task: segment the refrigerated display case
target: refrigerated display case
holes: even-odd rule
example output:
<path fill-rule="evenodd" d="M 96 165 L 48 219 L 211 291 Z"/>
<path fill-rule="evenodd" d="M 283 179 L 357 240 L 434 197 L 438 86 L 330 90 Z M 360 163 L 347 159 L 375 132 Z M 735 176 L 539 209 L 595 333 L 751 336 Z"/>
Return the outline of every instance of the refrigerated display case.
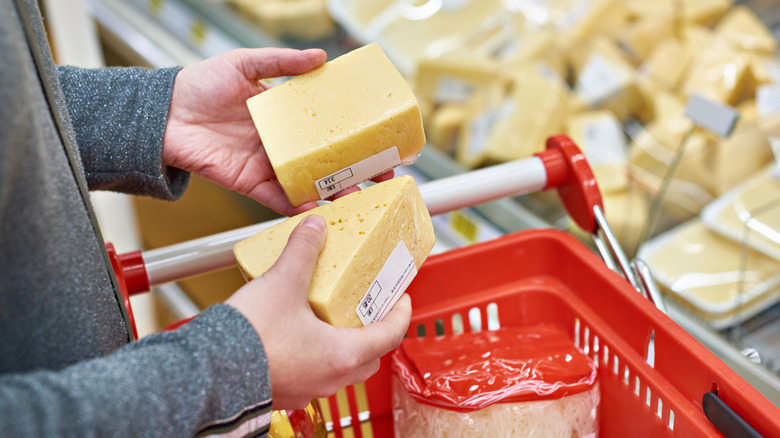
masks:
<path fill-rule="evenodd" d="M 780 405 L 780 324 L 773 259 L 745 242 L 739 228 L 712 230 L 706 227 L 710 211 L 739 184 L 771 164 L 776 118 L 757 115 L 772 113 L 773 84 L 780 65 L 775 62 L 776 46 L 749 33 L 732 44 L 765 44 L 748 48 L 761 56 L 710 57 L 698 67 L 702 78 L 710 71 L 733 79 L 730 88 L 704 87 L 699 80 L 685 80 L 671 60 L 686 58 L 685 52 L 673 43 L 652 45 L 653 38 L 663 40 L 679 31 L 675 19 L 627 20 L 667 4 L 662 2 L 633 0 L 628 11 L 618 14 L 610 1 L 579 2 L 575 0 L 481 2 L 459 1 L 331 1 L 327 4 L 335 26 L 319 39 L 292 37 L 258 24 L 237 1 L 195 0 L 87 0 L 90 9 L 100 25 L 104 41 L 133 61 L 153 66 L 187 65 L 236 47 L 323 47 L 331 58 L 371 41 L 378 41 L 415 86 L 428 82 L 426 98 L 421 100 L 431 143 L 409 171 L 423 182 L 457 174 L 471 168 L 530 155 L 549 132 L 567 132 L 588 150 L 588 144 L 611 145 L 604 151 L 589 154 L 604 193 L 608 218 L 626 247 L 649 259 L 685 232 L 716 233 L 715 239 L 725 239 L 737 261 L 748 262 L 746 247 L 767 257 L 765 277 L 738 300 L 750 299 L 752 307 L 734 318 L 733 299 L 725 316 L 708 317 L 700 302 L 680 299 L 678 276 L 691 272 L 661 273 L 660 282 L 667 292 L 670 316 L 775 403 Z M 448 248 L 484 241 L 501 234 L 529 228 L 572 228 L 563 210 L 545 194 L 496 201 L 437 218 L 437 230 Z M 713 28 L 732 10 L 746 5 L 777 40 L 780 29 L 780 9 L 770 1 L 702 1 L 706 7 L 686 9 L 685 18 L 697 24 L 689 39 L 698 43 L 701 29 Z M 687 101 L 679 96 L 679 91 L 700 92 L 735 109 L 740 118 L 730 135 L 721 137 L 691 122 L 685 114 Z M 742 17 L 735 14 L 720 32 L 733 40 L 739 36 Z M 728 283 L 742 288 L 746 268 L 736 269 Z M 518 109 L 533 104 L 536 119 L 520 118 Z M 562 53 L 574 40 L 578 49 L 564 61 Z M 461 140 L 453 141 L 452 127 L 461 127 Z M 678 269 L 690 255 L 676 253 Z M 440 9 L 451 14 L 450 21 L 437 16 Z M 625 173 L 615 172 L 615 165 L 628 166 Z M 504 144 L 502 151 L 486 144 Z M 745 87 L 751 90 L 751 98 L 744 98 Z M 613 41 L 621 28 L 620 45 Z M 658 81 L 676 84 L 659 88 Z M 644 251 L 639 251 L 645 241 L 652 242 Z M 414 44 L 403 43 L 413 34 Z M 697 3 L 690 0 L 667 5 Z"/>

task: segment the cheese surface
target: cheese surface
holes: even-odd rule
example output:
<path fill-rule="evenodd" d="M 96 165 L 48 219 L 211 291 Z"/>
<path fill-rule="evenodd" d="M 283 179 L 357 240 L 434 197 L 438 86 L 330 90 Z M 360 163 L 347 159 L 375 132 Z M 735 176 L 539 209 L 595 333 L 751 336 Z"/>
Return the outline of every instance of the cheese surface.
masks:
<path fill-rule="evenodd" d="M 374 43 L 355 50 L 332 61 L 313 71 L 296 77 L 249 99 L 247 104 L 277 177 L 293 206 L 323 198 L 317 188 L 316 181 L 396 146 L 401 161 L 413 160 L 425 144 L 420 108 L 409 86 L 378 45 Z M 391 163 L 385 168 L 376 170 L 375 175 L 398 165 Z"/>
<path fill-rule="evenodd" d="M 316 214 L 324 218 L 327 225 L 327 239 L 316 264 L 309 292 L 309 303 L 317 316 L 330 324 L 341 327 L 359 327 L 363 326 L 355 310 L 389 256 L 400 242 L 404 243 L 418 268 L 428 256 L 436 240 L 430 216 L 413 179 L 409 176 L 402 176 L 374 185 L 293 217 L 234 245 L 234 254 L 241 270 L 250 279 L 260 276 L 272 266 L 281 254 L 294 227 L 307 215 Z"/>

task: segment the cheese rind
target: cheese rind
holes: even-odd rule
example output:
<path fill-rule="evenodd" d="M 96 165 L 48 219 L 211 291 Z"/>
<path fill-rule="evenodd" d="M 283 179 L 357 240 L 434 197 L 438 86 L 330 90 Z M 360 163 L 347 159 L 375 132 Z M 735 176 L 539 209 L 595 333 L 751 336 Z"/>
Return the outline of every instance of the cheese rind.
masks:
<path fill-rule="evenodd" d="M 402 163 L 414 160 L 425 143 L 421 112 L 412 90 L 375 42 L 355 50 L 332 61 L 313 71 L 296 77 L 249 99 L 247 104 L 277 178 L 294 207 L 321 198 L 314 182 L 393 147 L 397 147 Z M 377 169 L 377 174 L 395 167 L 390 163 L 388 168 Z"/>
<path fill-rule="evenodd" d="M 434 232 L 430 216 L 414 181 L 410 176 L 402 176 L 374 185 L 293 217 L 234 245 L 234 254 L 240 268 L 246 277 L 252 279 L 262 275 L 273 265 L 281 254 L 293 229 L 306 215 L 317 214 L 325 219 L 328 231 L 325 244 L 316 264 L 309 292 L 309 302 L 314 312 L 320 319 L 338 327 L 362 327 L 356 308 L 395 247 L 402 241 L 410 252 L 418 269 L 429 254 L 435 242 Z"/>

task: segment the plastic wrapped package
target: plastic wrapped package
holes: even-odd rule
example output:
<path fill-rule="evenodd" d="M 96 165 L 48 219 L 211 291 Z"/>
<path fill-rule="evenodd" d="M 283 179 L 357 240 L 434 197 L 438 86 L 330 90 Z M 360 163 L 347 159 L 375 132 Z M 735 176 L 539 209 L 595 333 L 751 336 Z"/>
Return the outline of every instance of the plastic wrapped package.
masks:
<path fill-rule="evenodd" d="M 277 178 L 292 204 L 297 207 L 305 202 L 326 199 L 344 189 L 358 184 L 399 165 L 413 163 L 425 143 L 425 138 L 420 107 L 409 85 L 385 55 L 379 45 L 373 43 L 341 56 L 310 72 L 300 75 L 249 99 L 247 104 Z"/>
<path fill-rule="evenodd" d="M 305 41 L 324 39 L 332 35 L 336 28 L 335 23 L 328 12 L 326 6 L 326 0 L 229 0 L 228 2 L 239 9 L 248 19 L 254 22 L 264 31 L 273 36 L 281 38 L 292 38 Z"/>
<path fill-rule="evenodd" d="M 777 302 L 780 292 L 780 262 L 757 251 L 744 247 L 742 243 L 723 236 L 710 230 L 700 219 L 696 218 L 680 225 L 654 238 L 641 247 L 639 256 L 649 264 L 656 280 L 671 298 L 715 328 L 722 329 L 742 322 Z"/>
<path fill-rule="evenodd" d="M 780 261 L 780 172 L 776 165 L 771 165 L 754 177 L 746 181 L 725 194 L 707 206 L 702 213 L 702 219 L 709 228 L 735 241 L 740 242 Z"/>
<path fill-rule="evenodd" d="M 426 206 L 411 176 L 401 176 L 368 187 L 292 217 L 236 244 L 234 254 L 242 273 L 249 278 L 259 277 L 273 265 L 281 254 L 293 229 L 304 217 L 314 214 L 322 216 L 327 224 L 328 236 L 316 264 L 309 292 L 309 302 L 315 314 L 324 321 L 339 327 L 361 327 L 381 319 L 400 297 L 434 247 L 435 237 L 432 222 Z"/>
<path fill-rule="evenodd" d="M 472 332 L 445 336 L 408 338 L 392 355 L 394 428 L 396 437 L 422 437 L 445 436 L 453 438 L 478 436 L 525 437 L 593 437 L 598 433 L 598 410 L 600 399 L 596 367 L 592 359 L 581 353 L 564 333 L 551 323 L 525 327 L 503 327 L 495 331 Z"/>

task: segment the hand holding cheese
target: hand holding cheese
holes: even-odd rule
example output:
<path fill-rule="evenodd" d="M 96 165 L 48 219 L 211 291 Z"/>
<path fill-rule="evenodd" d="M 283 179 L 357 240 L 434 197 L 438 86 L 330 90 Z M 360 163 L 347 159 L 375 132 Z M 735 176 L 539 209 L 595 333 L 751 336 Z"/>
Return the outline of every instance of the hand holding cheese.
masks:
<path fill-rule="evenodd" d="M 268 361 L 273 391 L 274 409 L 301 409 L 314 398 L 329 396 L 345 386 L 364 381 L 379 369 L 379 358 L 399 345 L 409 325 L 411 314 L 410 300 L 405 294 L 383 320 L 360 329 L 337 328 L 318 319 L 307 304 L 307 297 L 314 267 L 325 241 L 325 224 L 319 216 L 308 216 L 294 229 L 278 261 L 262 276 L 249 282 L 228 299 L 227 303 L 240 311 L 251 323 L 261 338 Z"/>
<path fill-rule="evenodd" d="M 249 99 L 247 104 L 279 182 L 293 205 L 298 206 L 306 202 L 328 198 L 346 188 L 356 185 L 403 163 L 408 164 L 415 159 L 425 142 L 420 108 L 414 95 L 405 80 L 385 55 L 378 44 L 374 43 L 355 50 L 332 61 L 315 70 L 292 79 L 270 90 Z"/>
<path fill-rule="evenodd" d="M 193 172 L 228 189 L 242 193 L 285 215 L 294 215 L 317 205 L 312 203 L 293 208 L 276 180 L 274 173 L 246 106 L 246 99 L 268 90 L 271 86 L 262 79 L 303 74 L 322 65 L 326 59 L 325 53 L 319 49 L 301 51 L 289 49 L 264 48 L 235 50 L 186 67 L 179 72 L 173 85 L 171 104 L 163 140 L 162 165 L 174 167 Z"/>

